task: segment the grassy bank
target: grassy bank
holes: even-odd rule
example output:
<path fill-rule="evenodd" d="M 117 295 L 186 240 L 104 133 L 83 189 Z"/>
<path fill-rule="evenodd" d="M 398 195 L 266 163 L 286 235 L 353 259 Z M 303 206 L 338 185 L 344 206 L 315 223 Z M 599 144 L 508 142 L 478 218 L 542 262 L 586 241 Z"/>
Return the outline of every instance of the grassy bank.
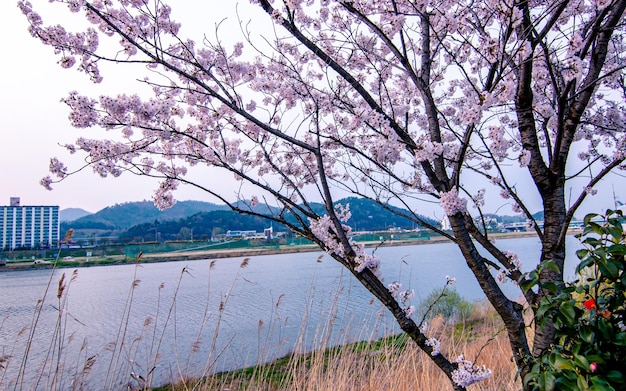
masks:
<path fill-rule="evenodd" d="M 218 390 L 238 391 L 249 390 L 284 391 L 291 390 L 322 391 L 379 391 L 383 390 L 404 391 L 414 390 L 427 391 L 439 391 L 452 389 L 449 381 L 424 353 L 403 333 L 371 342 L 361 342 L 314 351 L 309 353 L 297 352 L 265 364 L 197 379 L 185 379 L 176 383 L 154 388 L 155 391 Z M 522 384 L 515 379 L 516 368 L 511 359 L 510 347 L 501 322 L 490 305 L 481 302 L 473 305 L 470 315 L 464 320 L 457 322 L 448 321 L 439 315 L 429 321 L 428 335 L 441 340 L 442 352 L 453 359 L 461 355 L 479 365 L 484 365 L 492 370 L 492 376 L 485 381 L 471 386 L 469 390 L 519 390 Z"/>
<path fill-rule="evenodd" d="M 158 390 L 264 390 L 271 391 L 294 390 L 438 390 L 450 388 L 450 383 L 432 363 L 430 358 L 403 335 L 393 335 L 374 342 L 351 343 L 358 340 L 370 341 L 379 337 L 381 329 L 373 322 L 350 324 L 339 333 L 335 321 L 344 314 L 337 304 L 344 291 L 341 286 L 331 293 L 332 303 L 320 310 L 323 315 L 309 328 L 308 323 L 315 285 L 312 281 L 309 304 L 303 303 L 302 328 L 290 341 L 291 353 L 281 359 L 270 361 L 284 340 L 282 332 L 274 333 L 286 320 L 279 312 L 280 295 L 270 306 L 268 315 L 258 321 L 258 346 L 251 360 L 238 361 L 249 353 L 240 348 L 228 366 L 258 364 L 241 370 L 216 374 L 223 353 L 232 344 L 230 339 L 218 341 L 220 329 L 230 327 L 232 320 L 227 299 L 239 293 L 235 284 L 240 279 L 249 284 L 239 273 L 248 266 L 248 259 L 243 259 L 231 282 L 216 295 L 209 292 L 210 277 L 207 281 L 206 298 L 199 290 L 193 300 L 206 300 L 204 313 L 198 323 L 184 326 L 196 328 L 197 339 L 187 347 L 176 337 L 177 313 L 183 314 L 185 299 L 179 303 L 178 291 L 188 270 L 183 268 L 170 298 L 162 302 L 160 284 L 153 308 L 143 306 L 141 314 L 134 314 L 134 292 L 140 283 L 137 265 L 119 323 L 109 325 L 112 339 L 101 346 L 97 342 L 76 340 L 69 326 L 76 323 L 68 293 L 73 280 L 80 278 L 78 269 L 66 277 L 64 273 L 57 282 L 51 276 L 41 300 L 37 301 L 31 325 L 18 330 L 5 330 L 0 320 L 0 335 L 18 335 L 0 345 L 0 388 L 33 389 L 74 389 L 151 389 L 166 381 L 172 382 Z M 429 313 L 427 336 L 441 341 L 441 351 L 453 360 L 461 354 L 478 365 L 485 365 L 493 371 L 491 378 L 470 389 L 497 390 L 520 389 L 514 381 L 515 367 L 509 359 L 511 353 L 501 323 L 489 305 L 469 303 L 452 291 L 445 291 L 446 295 L 433 291 L 437 306 L 427 300 L 416 304 L 419 308 L 414 318 L 419 321 L 423 309 L 438 308 Z M 189 352 L 172 353 L 175 360 L 163 360 L 164 345 L 173 345 Z M 164 338 L 166 329 L 174 330 L 173 337 Z M 48 290 L 51 297 L 44 303 Z M 370 314 L 379 319 L 376 310 Z M 209 272 L 216 266 L 211 262 Z M 91 372 L 98 365 L 98 372 Z"/>

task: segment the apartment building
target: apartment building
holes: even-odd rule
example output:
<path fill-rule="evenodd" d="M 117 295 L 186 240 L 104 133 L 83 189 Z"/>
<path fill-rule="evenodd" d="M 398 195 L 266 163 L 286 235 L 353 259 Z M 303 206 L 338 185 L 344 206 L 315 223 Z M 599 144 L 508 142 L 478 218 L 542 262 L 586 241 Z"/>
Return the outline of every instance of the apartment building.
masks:
<path fill-rule="evenodd" d="M 20 197 L 10 197 L 10 206 L 0 206 L 0 250 L 29 249 L 52 247 L 58 246 L 60 238 L 59 206 L 20 206 Z"/>

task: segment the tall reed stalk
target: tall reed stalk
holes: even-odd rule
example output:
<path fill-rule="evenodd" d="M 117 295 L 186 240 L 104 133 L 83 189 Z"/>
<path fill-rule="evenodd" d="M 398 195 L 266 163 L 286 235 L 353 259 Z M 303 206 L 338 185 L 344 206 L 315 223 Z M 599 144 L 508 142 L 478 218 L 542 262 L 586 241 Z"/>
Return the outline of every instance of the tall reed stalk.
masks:
<path fill-rule="evenodd" d="M 216 266 L 215 261 L 210 262 L 203 312 L 191 347 L 181 346 L 178 337 L 178 297 L 185 278 L 193 272 L 187 267 L 182 267 L 172 298 L 164 304 L 161 294 L 164 284 L 159 285 L 153 314 L 145 317 L 138 335 L 131 334 L 136 289 L 140 285 L 141 254 L 135 265 L 130 286 L 113 341 L 93 354 L 89 353 L 87 340 L 83 340 L 77 355 L 71 359 L 67 352 L 73 336 L 68 334 L 68 321 L 80 321 L 72 316 L 68 300 L 71 283 L 79 276 L 75 270 L 69 279 L 63 274 L 57 284 L 56 324 L 49 340 L 43 363 L 36 371 L 28 359 L 46 296 L 52 285 L 52 274 L 34 314 L 14 389 L 79 390 L 102 389 L 150 390 L 157 386 L 157 368 L 163 374 L 160 360 L 164 344 L 173 344 L 174 361 L 169 374 L 171 384 L 160 388 L 170 390 L 255 390 L 278 391 L 296 390 L 311 391 L 426 390 L 441 391 L 441 384 L 449 384 L 429 358 L 403 335 L 391 335 L 378 311 L 373 311 L 366 327 L 349 320 L 339 325 L 336 318 L 347 315 L 351 310 L 340 305 L 342 296 L 350 293 L 350 284 L 340 279 L 337 289 L 330 293 L 328 306 L 320 309 L 324 314 L 315 314 L 319 298 L 316 275 L 312 276 L 308 301 L 303 303 L 302 325 L 289 355 L 275 361 L 276 353 L 284 348 L 282 305 L 289 297 L 282 294 L 273 299 L 266 318 L 258 322 L 256 342 L 256 365 L 246 369 L 217 374 L 218 363 L 236 337 L 224 338 L 220 332 L 228 303 L 251 259 L 243 259 L 229 285 L 217 297 L 211 291 L 211 272 Z M 428 323 L 429 334 L 439 339 L 446 354 L 453 356 L 461 354 L 492 369 L 493 377 L 474 386 L 471 390 L 512 390 L 521 388 L 515 380 L 515 365 L 509 360 L 510 348 L 497 317 L 487 303 L 473 306 L 470 315 L 456 323 L 432 313 L 433 305 L 421 312 L 432 316 Z M 0 352 L 1 389 L 12 352 Z M 99 360 L 107 369 L 95 379 L 91 371 Z M 173 328 L 173 340 L 166 339 L 167 327 Z M 309 326 L 314 314 L 320 316 L 317 324 Z M 202 353 L 203 365 L 196 367 Z M 207 331 L 210 319 L 215 327 Z M 205 349 L 199 349 L 205 341 L 209 342 Z M 26 373 L 37 373 L 27 380 Z M 178 359 L 187 353 L 186 362 Z M 242 357 L 250 353 L 241 351 Z"/>
<path fill-rule="evenodd" d="M 53 263 L 50 275 L 45 289 L 42 298 L 38 300 L 33 316 L 25 348 L 16 381 L 15 382 L 14 390 L 22 390 L 24 386 L 25 371 L 28 365 L 28 361 L 29 355 L 40 318 L 45 301 L 53 281 L 54 271 L 56 270 L 63 246 L 71 241 L 74 233 L 74 229 L 69 229 L 66 233 L 64 237 L 60 242 L 56 257 Z M 46 355 L 46 360 L 49 358 Z"/>

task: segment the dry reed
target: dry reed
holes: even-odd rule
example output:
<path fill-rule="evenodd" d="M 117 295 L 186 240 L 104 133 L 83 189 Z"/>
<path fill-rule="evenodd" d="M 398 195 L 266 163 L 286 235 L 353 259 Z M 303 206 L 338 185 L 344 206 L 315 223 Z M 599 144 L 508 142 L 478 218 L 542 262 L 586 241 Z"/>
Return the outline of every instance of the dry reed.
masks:
<path fill-rule="evenodd" d="M 445 376 L 420 349 L 403 335 L 384 339 L 374 343 L 360 343 L 306 353 L 297 354 L 251 370 L 236 371 L 207 378 L 202 382 L 189 383 L 194 385 L 196 390 L 211 391 L 216 390 L 241 391 L 245 390 L 282 391 L 292 390 L 307 391 L 410 391 L 439 391 L 452 389 L 451 383 Z M 470 318 L 460 324 L 450 324 L 440 316 L 431 320 L 428 334 L 441 340 L 442 352 L 450 357 L 462 355 L 480 365 L 484 365 L 492 370 L 492 376 L 483 382 L 470 386 L 468 390 L 521 390 L 521 383 L 516 378 L 516 367 L 511 358 L 511 349 L 501 322 L 491 307 L 485 303 L 475 305 Z M 163 388 L 174 390 L 182 389 L 180 385 Z"/>
<path fill-rule="evenodd" d="M 318 324 L 312 337 L 306 324 L 314 303 L 307 303 L 299 338 L 289 357 L 271 361 L 273 354 L 283 342 L 276 328 L 281 328 L 279 312 L 283 295 L 276 299 L 269 319 L 258 323 L 257 366 L 221 374 L 214 374 L 216 364 L 229 344 L 217 344 L 223 314 L 241 271 L 248 266 L 249 260 L 245 258 L 225 295 L 216 298 L 207 293 L 203 319 L 186 362 L 177 362 L 169 376 L 173 384 L 159 388 L 163 390 L 278 391 L 288 390 L 317 391 L 331 390 L 336 391 L 428 390 L 439 391 L 452 388 L 449 380 L 432 362 L 429 357 L 404 336 L 393 336 L 371 343 L 353 343 L 354 340 L 369 341 L 376 339 L 371 328 L 360 330 L 350 330 L 351 340 L 336 338 L 339 331 L 335 323 L 339 311 L 338 302 L 343 292 L 339 288 L 334 294 L 328 316 Z M 78 356 L 68 361 L 65 344 L 70 343 L 72 336 L 65 336 L 65 325 L 69 316 L 67 293 L 76 273 L 68 281 L 63 274 L 57 286 L 58 322 L 45 361 L 34 384 L 24 384 L 27 359 L 23 358 L 18 377 L 11 382 L 15 389 L 26 389 L 43 379 L 45 389 L 114 389 L 123 388 L 148 390 L 154 387 L 154 371 L 158 364 L 164 339 L 164 331 L 168 324 L 176 328 L 176 300 L 182 279 L 190 270 L 183 267 L 172 299 L 165 311 L 161 312 L 161 284 L 156 305 L 156 313 L 145 318 L 141 333 L 133 338 L 128 333 L 129 314 L 133 305 L 133 294 L 140 281 L 137 276 L 139 257 L 114 341 L 94 355 L 87 353 L 87 341 L 83 341 Z M 516 390 L 521 388 L 520 382 L 515 380 L 516 368 L 511 359 L 511 350 L 500 320 L 487 303 L 473 305 L 472 314 L 456 325 L 439 316 L 430 320 L 427 334 L 440 340 L 442 353 L 453 359 L 462 355 L 479 365 L 484 365 L 492 370 L 492 376 L 484 382 L 471 386 L 469 390 Z M 202 369 L 198 372 L 192 361 L 202 343 L 203 335 L 209 338 L 209 351 Z M 105 377 L 97 380 L 89 377 L 95 362 L 110 356 Z M 7 381 L 3 377 L 16 347 L 9 352 L 0 352 L 0 386 Z M 208 336 L 204 332 L 209 314 L 208 307 L 219 303 L 214 329 Z M 33 329 L 37 326 L 43 298 L 37 306 L 26 349 L 27 355 L 31 346 Z M 140 369 L 136 359 L 139 348 L 145 348 L 145 361 Z M 304 341 L 311 341 L 320 349 L 310 353 Z M 316 285 L 314 276 L 309 296 L 313 300 Z M 73 368 L 70 376 L 65 368 Z M 216 265 L 212 261 L 209 271 Z M 176 340 L 166 342 L 177 344 Z"/>

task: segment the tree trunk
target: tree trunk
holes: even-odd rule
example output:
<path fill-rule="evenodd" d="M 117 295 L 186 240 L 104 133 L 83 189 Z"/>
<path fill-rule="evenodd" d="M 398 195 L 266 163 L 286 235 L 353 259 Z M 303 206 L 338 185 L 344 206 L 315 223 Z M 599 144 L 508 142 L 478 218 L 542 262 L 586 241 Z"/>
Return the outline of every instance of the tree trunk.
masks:
<path fill-rule="evenodd" d="M 375 274 L 371 270 L 366 268 L 362 272 L 358 272 L 352 267 L 350 269 L 352 273 L 362 285 L 380 301 L 392 314 L 401 328 L 422 350 L 428 354 L 432 353 L 432 348 L 427 345 L 427 338 L 420 330 L 417 324 L 411 318 L 407 317 L 404 311 L 393 297 L 389 291 Z M 450 362 L 443 354 L 436 354 L 430 358 L 446 375 L 450 381 L 455 391 L 464 391 L 466 388 L 458 385 L 452 380 L 452 372 L 458 368 L 456 363 Z M 344 260 L 343 258 L 333 255 L 334 258 L 344 265 Z"/>
<path fill-rule="evenodd" d="M 522 376 L 529 372 L 528 359 L 530 353 L 529 345 L 526 335 L 526 326 L 523 317 L 523 306 L 507 298 L 500 288 L 497 282 L 473 243 L 469 232 L 465 225 L 465 217 L 461 212 L 449 218 L 454 235 L 466 261 L 480 285 L 487 298 L 496 310 L 503 321 L 508 335 L 513 357 Z"/>
<path fill-rule="evenodd" d="M 558 266 L 559 271 L 548 269 L 543 269 L 539 276 L 540 286 L 533 307 L 533 311 L 535 311 L 542 298 L 553 294 L 545 289 L 541 288 L 541 284 L 548 282 L 553 282 L 558 284 L 563 281 L 563 273 L 565 257 L 565 237 L 560 236 L 565 222 L 566 213 L 564 197 L 564 180 L 560 179 L 554 187 L 554 191 L 551 194 L 544 197 L 544 235 L 542 243 L 541 262 L 552 261 Z M 533 356 L 538 357 L 554 343 L 555 333 L 555 329 L 553 323 L 547 318 L 545 324 L 541 327 L 535 323 L 535 332 L 533 348 Z"/>

